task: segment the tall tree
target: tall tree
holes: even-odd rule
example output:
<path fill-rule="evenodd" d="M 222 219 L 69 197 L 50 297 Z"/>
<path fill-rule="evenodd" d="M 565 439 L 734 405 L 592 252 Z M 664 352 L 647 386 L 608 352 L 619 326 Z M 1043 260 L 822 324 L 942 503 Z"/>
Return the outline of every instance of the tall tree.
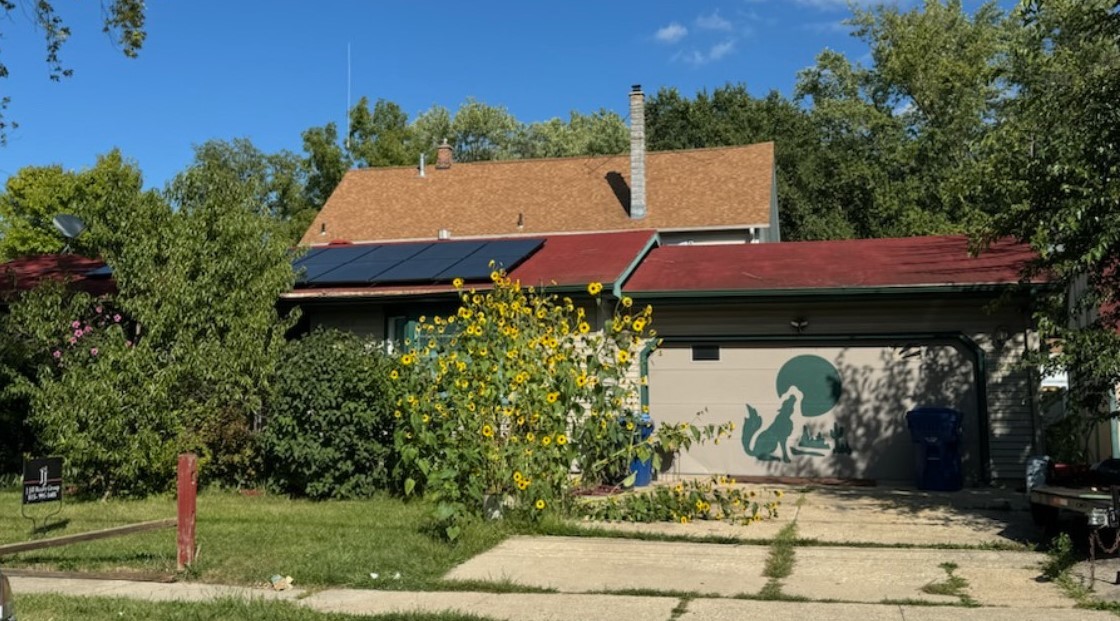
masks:
<path fill-rule="evenodd" d="M 513 147 L 521 124 L 503 107 L 488 105 L 474 99 L 467 99 L 456 112 L 452 121 L 454 156 L 457 161 L 468 162 L 514 158 L 517 154 Z"/>
<path fill-rule="evenodd" d="M 989 191 L 1008 205 L 986 228 L 986 239 L 1008 234 L 1031 244 L 1041 255 L 1035 269 L 1044 271 L 1057 287 L 1043 299 L 1037 316 L 1041 333 L 1062 343 L 1046 364 L 1068 370 L 1077 388 L 1068 394 L 1075 411 L 1091 420 L 1109 412 L 1108 396 L 1120 382 L 1120 150 L 1120 3 L 1115 0 L 1032 0 L 1023 3 L 1016 15 L 1021 25 L 1012 47 L 1010 79 L 1017 93 L 1007 101 L 1005 112 L 991 141 L 992 162 L 987 175 Z"/>
<path fill-rule="evenodd" d="M 305 188 L 305 194 L 309 205 L 317 211 L 324 205 L 346 172 L 352 166 L 352 160 L 339 142 L 337 126 L 332 122 L 324 126 L 311 128 L 302 132 L 303 146 L 306 157 L 304 161 L 308 176 Z"/>
<path fill-rule="evenodd" d="M 379 98 L 371 109 L 367 98 L 363 96 L 350 111 L 350 131 L 347 146 L 351 156 L 356 164 L 363 167 L 397 166 L 412 164 L 418 157 L 418 153 L 411 143 L 411 132 L 408 122 L 408 116 L 396 103 Z"/>
<path fill-rule="evenodd" d="M 10 17 L 14 11 L 21 10 L 32 16 L 34 24 L 43 34 L 50 79 L 57 81 L 72 74 L 72 70 L 64 66 L 61 59 L 61 48 L 72 32 L 54 8 L 52 3 L 46 0 L 0 0 L 0 10 L 9 23 L 15 22 Z M 113 37 L 114 42 L 125 56 L 132 58 L 137 56 L 146 38 L 145 23 L 147 9 L 143 0 L 108 0 L 102 2 L 104 19 L 101 30 Z M 10 96 L 0 96 L 0 146 L 6 145 L 7 131 L 17 125 L 4 119 L 3 114 L 10 102 Z M 0 61 L 0 79 L 9 76 L 9 68 Z"/>

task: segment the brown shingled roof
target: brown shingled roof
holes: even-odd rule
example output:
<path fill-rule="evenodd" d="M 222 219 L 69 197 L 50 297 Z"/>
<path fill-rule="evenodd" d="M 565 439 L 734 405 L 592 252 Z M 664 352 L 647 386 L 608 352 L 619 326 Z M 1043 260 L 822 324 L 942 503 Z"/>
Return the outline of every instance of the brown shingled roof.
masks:
<path fill-rule="evenodd" d="M 668 230 L 744 228 L 769 225 L 773 182 L 773 142 L 746 146 L 647 153 L 647 216 L 639 221 L 628 218 L 629 155 L 460 163 L 441 171 L 430 165 L 422 178 L 415 167 L 357 169 L 349 171 L 304 235 L 302 244 L 322 244 L 332 240 L 367 241 L 434 239 L 440 229 L 449 229 L 455 238 L 482 236 L 647 229 Z"/>

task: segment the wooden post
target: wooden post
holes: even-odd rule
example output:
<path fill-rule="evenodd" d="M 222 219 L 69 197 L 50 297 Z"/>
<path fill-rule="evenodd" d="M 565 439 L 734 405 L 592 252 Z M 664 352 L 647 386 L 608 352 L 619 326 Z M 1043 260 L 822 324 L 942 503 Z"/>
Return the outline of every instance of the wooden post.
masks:
<path fill-rule="evenodd" d="M 179 571 L 183 570 L 194 562 L 196 546 L 196 507 L 197 485 L 197 455 L 187 453 L 179 455 L 178 468 L 177 491 L 178 500 L 177 557 L 177 566 Z"/>

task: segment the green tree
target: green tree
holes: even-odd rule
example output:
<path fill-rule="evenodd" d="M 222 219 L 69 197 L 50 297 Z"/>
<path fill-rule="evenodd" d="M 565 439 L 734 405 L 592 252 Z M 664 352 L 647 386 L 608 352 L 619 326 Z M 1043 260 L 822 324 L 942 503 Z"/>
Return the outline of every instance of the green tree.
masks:
<path fill-rule="evenodd" d="M 0 0 L 0 12 L 12 23 L 11 14 L 19 9 L 31 16 L 34 24 L 43 33 L 50 79 L 57 81 L 72 74 L 72 70 L 63 66 L 60 54 L 63 45 L 71 34 L 71 30 L 57 13 L 52 3 L 46 0 Z M 137 56 L 146 38 L 145 26 L 146 8 L 144 0 L 110 0 L 102 3 L 104 17 L 102 31 L 113 36 L 114 42 L 125 56 L 132 58 Z M 4 118 L 3 113 L 10 102 L 10 96 L 0 96 L 0 146 L 6 145 L 7 131 L 16 125 Z M 0 62 L 0 79 L 10 75 L 6 64 Z"/>
<path fill-rule="evenodd" d="M 1023 2 L 1015 16 L 1021 25 L 1012 45 L 1010 80 L 1016 89 L 991 140 L 992 160 L 987 174 L 989 191 L 1008 205 L 986 226 L 985 239 L 1008 235 L 1031 244 L 1041 255 L 1034 269 L 1047 275 L 1056 286 L 1041 301 L 1037 315 L 1040 333 L 1061 343 L 1054 356 L 1044 361 L 1049 367 L 1067 369 L 1076 387 L 1068 396 L 1075 412 L 1091 419 L 1109 411 L 1107 398 L 1120 381 L 1120 271 L 1117 264 L 1120 250 L 1120 111 L 1120 4 L 1116 0 L 1036 0 Z"/>
<path fill-rule="evenodd" d="M 74 253 L 97 256 L 96 245 L 92 238 L 98 232 L 85 232 L 75 240 L 68 241 L 52 226 L 52 219 L 58 214 L 72 214 L 81 217 L 87 224 L 100 218 L 99 209 L 105 192 L 121 192 L 121 198 L 131 200 L 141 193 L 141 174 L 135 164 L 126 160 L 119 151 L 115 150 L 99 158 L 92 168 L 80 172 L 66 171 L 61 166 L 25 167 L 7 180 L 4 193 L 0 193 L 0 257 L 6 260 L 21 256 L 58 252 L 68 245 Z"/>
<path fill-rule="evenodd" d="M 146 493 L 168 485 L 176 451 L 195 450 L 201 454 L 206 477 L 234 484 L 255 479 L 256 456 L 251 430 L 261 415 L 290 319 L 278 317 L 274 300 L 293 285 L 289 233 L 261 202 L 268 179 L 246 174 L 220 157 L 202 157 L 173 180 L 164 194 L 141 190 L 139 171 L 120 162 L 116 154 L 85 194 L 90 214 L 87 244 L 112 266 L 119 293 L 102 301 L 67 292 L 37 291 L 14 303 L 7 334 L 36 352 L 51 351 L 51 356 L 40 365 L 34 381 L 24 383 L 31 405 L 31 420 L 44 447 L 65 456 L 77 470 L 87 491 L 102 493 Z"/>
<path fill-rule="evenodd" d="M 295 154 L 286 150 L 271 154 L 265 154 L 244 137 L 230 141 L 212 140 L 195 147 L 194 166 L 204 165 L 206 169 L 226 169 L 238 183 L 249 189 L 253 194 L 253 202 L 260 213 L 276 220 L 288 231 L 286 235 L 292 241 L 298 240 L 313 218 L 318 208 L 311 202 L 308 192 L 309 172 L 307 161 Z"/>
<path fill-rule="evenodd" d="M 355 163 L 362 167 L 399 166 L 413 164 L 418 160 L 418 153 L 412 145 L 411 134 L 407 114 L 395 103 L 382 99 L 378 99 L 371 110 L 367 97 L 362 97 L 350 111 L 350 131 L 348 145 L 348 150 Z"/>
<path fill-rule="evenodd" d="M 302 132 L 303 148 L 306 155 L 304 162 L 307 172 L 307 179 L 304 190 L 307 202 L 315 211 L 321 209 L 352 164 L 352 160 L 339 142 L 336 124 L 332 122 L 324 126 L 311 128 Z"/>
<path fill-rule="evenodd" d="M 613 155 L 626 152 L 629 147 L 629 132 L 623 119 L 615 112 L 602 109 L 588 116 L 572 110 L 567 122 L 557 118 L 524 126 L 519 133 L 515 148 L 519 158 L 567 157 L 587 155 Z"/>
<path fill-rule="evenodd" d="M 454 149 L 454 157 L 456 161 L 469 162 L 515 158 L 516 154 L 514 147 L 520 124 L 504 107 L 488 105 L 474 99 L 467 99 L 455 113 L 451 127 L 454 138 L 450 141 Z"/>

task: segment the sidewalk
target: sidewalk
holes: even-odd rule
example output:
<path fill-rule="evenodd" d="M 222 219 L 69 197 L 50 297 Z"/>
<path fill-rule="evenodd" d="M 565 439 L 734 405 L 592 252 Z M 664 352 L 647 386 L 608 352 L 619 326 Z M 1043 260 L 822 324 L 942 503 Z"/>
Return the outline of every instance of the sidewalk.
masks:
<path fill-rule="evenodd" d="M 226 598 L 286 600 L 318 611 L 360 615 L 371 615 L 405 611 L 437 612 L 450 610 L 509 621 L 614 621 L 618 619 L 669 620 L 682 600 L 675 597 L 556 593 L 497 594 L 474 592 L 410 592 L 355 590 L 327 590 L 310 594 L 298 589 L 279 592 L 262 589 L 191 583 L 162 584 L 120 581 L 34 578 L 11 578 L 15 594 L 34 593 L 126 598 L 150 601 L 203 601 Z M 685 621 L 734 621 L 754 617 L 777 621 L 802 621 L 807 618 L 819 618 L 841 621 L 1093 621 L 1117 618 L 1106 612 L 1066 609 L 1009 608 L 964 608 L 953 606 L 927 606 L 786 602 L 699 598 L 687 602 L 684 614 L 676 618 Z"/>

